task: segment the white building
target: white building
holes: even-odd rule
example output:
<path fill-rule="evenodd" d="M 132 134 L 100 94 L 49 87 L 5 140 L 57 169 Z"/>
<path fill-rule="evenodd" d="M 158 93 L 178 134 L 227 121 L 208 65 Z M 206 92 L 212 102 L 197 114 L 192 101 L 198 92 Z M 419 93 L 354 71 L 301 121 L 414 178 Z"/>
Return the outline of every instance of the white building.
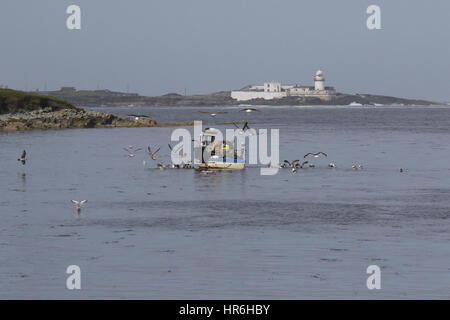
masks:
<path fill-rule="evenodd" d="M 287 97 L 289 96 L 310 97 L 316 97 L 325 100 L 330 100 L 336 93 L 334 87 L 325 87 L 324 83 L 325 79 L 322 71 L 318 70 L 314 78 L 314 86 L 288 85 L 281 85 L 281 83 L 275 82 L 267 82 L 262 85 L 254 85 L 248 86 L 240 90 L 231 92 L 231 97 L 239 101 L 246 101 L 254 99 L 262 99 L 269 100 Z"/>
<path fill-rule="evenodd" d="M 325 80 L 325 79 L 323 76 L 323 72 L 320 70 L 318 70 L 314 79 L 315 86 L 315 90 L 318 91 L 325 90 L 324 84 Z"/>

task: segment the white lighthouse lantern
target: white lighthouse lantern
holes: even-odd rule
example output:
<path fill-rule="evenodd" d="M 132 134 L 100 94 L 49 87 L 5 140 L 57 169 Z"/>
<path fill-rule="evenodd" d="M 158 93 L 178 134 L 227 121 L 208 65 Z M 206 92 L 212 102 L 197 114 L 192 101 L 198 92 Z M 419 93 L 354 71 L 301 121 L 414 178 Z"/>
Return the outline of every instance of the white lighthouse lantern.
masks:
<path fill-rule="evenodd" d="M 316 90 L 324 90 L 325 88 L 324 84 L 325 78 L 323 76 L 323 72 L 320 70 L 318 70 L 314 79 L 315 89 Z"/>

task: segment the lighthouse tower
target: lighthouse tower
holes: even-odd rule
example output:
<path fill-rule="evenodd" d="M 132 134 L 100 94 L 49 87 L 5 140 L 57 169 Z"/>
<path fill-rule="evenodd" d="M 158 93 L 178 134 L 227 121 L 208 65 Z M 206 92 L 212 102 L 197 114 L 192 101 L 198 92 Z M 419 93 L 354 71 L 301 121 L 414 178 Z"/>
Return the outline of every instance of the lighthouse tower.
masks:
<path fill-rule="evenodd" d="M 323 90 L 325 89 L 324 84 L 325 78 L 323 76 L 323 72 L 320 70 L 318 70 L 314 79 L 315 89 L 316 90 Z"/>

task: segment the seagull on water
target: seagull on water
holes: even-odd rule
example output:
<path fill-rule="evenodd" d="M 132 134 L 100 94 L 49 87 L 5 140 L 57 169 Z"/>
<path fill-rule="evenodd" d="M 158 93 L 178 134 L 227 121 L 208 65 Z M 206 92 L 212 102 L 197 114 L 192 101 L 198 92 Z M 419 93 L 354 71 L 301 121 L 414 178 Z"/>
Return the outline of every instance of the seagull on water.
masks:
<path fill-rule="evenodd" d="M 277 169 L 281 168 L 285 168 L 286 166 L 286 164 L 278 165 L 280 164 L 272 164 L 272 162 L 270 162 L 267 166 L 267 168 L 279 168 Z"/>
<path fill-rule="evenodd" d="M 79 201 L 75 200 L 71 200 L 71 201 L 76 207 L 78 213 L 80 213 L 81 209 L 81 207 L 88 201 L 86 200 Z"/>
<path fill-rule="evenodd" d="M 192 168 L 190 161 L 186 161 L 188 162 L 185 162 L 182 166 L 183 169 L 188 169 Z"/>
<path fill-rule="evenodd" d="M 165 169 L 170 167 L 170 165 L 168 164 L 164 165 L 162 161 L 160 161 L 157 166 L 158 166 L 161 171 Z"/>
<path fill-rule="evenodd" d="M 333 163 L 331 163 L 327 166 L 330 168 L 336 168 L 336 165 Z"/>
<path fill-rule="evenodd" d="M 352 169 L 357 170 L 362 170 L 363 168 L 363 166 L 358 164 L 357 165 L 353 165 L 352 168 Z"/>
<path fill-rule="evenodd" d="M 26 163 L 26 159 L 27 161 L 26 156 L 26 152 L 27 151 L 23 150 L 22 154 L 19 159 L 16 159 L 22 163 L 22 165 L 25 165 Z"/>
<path fill-rule="evenodd" d="M 304 158 L 308 157 L 310 155 L 315 156 L 313 157 L 318 158 L 320 154 L 325 155 L 323 156 L 327 157 L 327 154 L 323 152 L 319 152 L 315 153 L 310 152 L 308 153 L 305 155 L 304 154 Z"/>

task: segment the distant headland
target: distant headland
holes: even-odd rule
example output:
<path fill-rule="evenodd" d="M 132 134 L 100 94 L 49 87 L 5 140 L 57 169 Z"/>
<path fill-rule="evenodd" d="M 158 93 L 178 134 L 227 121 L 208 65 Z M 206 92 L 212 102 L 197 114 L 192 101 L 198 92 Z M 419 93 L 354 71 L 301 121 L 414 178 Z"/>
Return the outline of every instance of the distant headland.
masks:
<path fill-rule="evenodd" d="M 170 93 L 159 96 L 142 96 L 136 93 L 128 93 L 105 90 L 78 90 L 73 87 L 64 87 L 56 91 L 41 91 L 35 93 L 66 100 L 77 106 L 95 107 L 104 106 L 194 106 L 202 107 L 239 105 L 244 103 L 254 105 L 294 105 L 298 106 L 305 105 L 401 105 L 437 105 L 441 103 L 424 100 L 411 99 L 369 94 L 348 94 L 335 92 L 334 87 L 324 87 L 324 91 L 316 90 L 312 87 L 291 85 L 282 86 L 278 83 L 272 82 L 259 86 L 247 86 L 237 91 L 222 91 L 209 94 L 183 95 L 176 93 Z"/>

